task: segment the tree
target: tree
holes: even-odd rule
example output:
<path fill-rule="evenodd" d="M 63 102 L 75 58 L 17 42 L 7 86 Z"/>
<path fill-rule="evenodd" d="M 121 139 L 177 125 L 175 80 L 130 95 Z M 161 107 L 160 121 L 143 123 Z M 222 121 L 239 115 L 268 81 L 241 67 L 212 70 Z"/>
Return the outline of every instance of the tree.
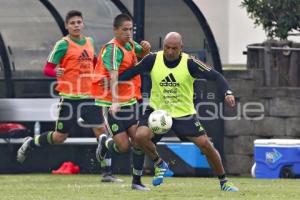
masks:
<path fill-rule="evenodd" d="M 294 30 L 300 31 L 300 0 L 243 0 L 241 4 L 242 7 L 246 8 L 247 12 L 256 25 L 262 25 L 264 30 L 271 39 L 278 38 L 284 40 L 286 40 L 288 36 L 288 33 Z"/>

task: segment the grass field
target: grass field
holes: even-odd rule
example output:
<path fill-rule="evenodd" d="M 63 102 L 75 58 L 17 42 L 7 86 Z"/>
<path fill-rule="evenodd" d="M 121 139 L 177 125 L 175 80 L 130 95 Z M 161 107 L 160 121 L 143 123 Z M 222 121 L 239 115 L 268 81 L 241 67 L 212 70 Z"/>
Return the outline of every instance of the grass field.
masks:
<path fill-rule="evenodd" d="M 235 185 L 239 187 L 241 191 L 236 193 L 222 192 L 219 189 L 218 181 L 214 178 L 166 178 L 164 184 L 158 187 L 151 186 L 151 177 L 144 177 L 143 182 L 152 189 L 150 192 L 133 191 L 130 187 L 131 178 L 128 176 L 119 176 L 126 181 L 122 184 L 100 183 L 100 175 L 50 175 L 28 174 L 26 175 L 0 175 L 0 199 L 3 200 L 107 200 L 117 199 L 120 200 L 128 200 L 136 199 L 140 200 L 165 199 L 188 199 L 238 199 L 249 200 L 253 199 L 268 200 L 282 199 L 280 200 L 296 199 L 300 199 L 300 180 L 293 179 L 262 180 L 250 178 L 229 178 Z"/>

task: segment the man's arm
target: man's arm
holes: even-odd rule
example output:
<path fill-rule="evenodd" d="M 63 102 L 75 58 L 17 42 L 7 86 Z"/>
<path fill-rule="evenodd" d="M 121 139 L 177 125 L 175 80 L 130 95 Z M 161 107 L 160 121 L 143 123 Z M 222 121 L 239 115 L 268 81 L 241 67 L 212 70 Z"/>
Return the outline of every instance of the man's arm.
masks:
<path fill-rule="evenodd" d="M 191 75 L 195 78 L 204 78 L 204 79 L 216 81 L 217 84 L 222 95 L 223 94 L 224 94 L 224 98 L 227 104 L 232 107 L 235 105 L 234 95 L 228 92 L 231 91 L 227 81 L 226 80 L 224 76 L 212 68 L 206 65 L 202 62 L 199 60 L 194 58 L 190 58 L 188 61 L 188 68 Z"/>
<path fill-rule="evenodd" d="M 144 40 L 139 43 L 141 44 L 136 43 L 138 42 L 133 41 L 134 47 L 135 52 L 138 58 L 138 59 L 142 59 L 143 58 L 150 53 L 151 47 L 150 43 L 147 41 Z"/>
<path fill-rule="evenodd" d="M 47 62 L 44 67 L 44 71 L 43 69 L 44 75 L 51 77 L 56 77 L 56 71 L 55 69 L 57 65 L 53 63 Z"/>
<path fill-rule="evenodd" d="M 209 80 L 216 81 L 222 93 L 225 94 L 226 91 L 229 90 L 229 86 L 223 75 L 222 75 L 218 72 L 212 68 L 208 66 L 199 60 L 198 60 L 194 58 L 190 58 L 188 61 L 188 68 L 190 73 L 194 78 L 201 79 L 205 79 Z"/>
<path fill-rule="evenodd" d="M 131 79 L 137 75 L 143 73 L 143 72 L 150 73 L 153 67 L 156 56 L 156 54 L 149 54 L 141 60 L 136 66 L 132 67 L 124 72 L 120 75 L 118 80 L 121 81 L 127 81 Z"/>
<path fill-rule="evenodd" d="M 123 55 L 120 49 L 118 49 L 117 45 L 113 44 L 108 44 L 103 52 L 102 55 L 98 55 L 101 56 L 102 60 L 105 67 L 109 72 L 110 78 L 110 84 L 109 86 L 111 91 L 112 97 L 112 104 L 109 110 L 111 113 L 115 113 L 119 111 L 120 107 L 118 101 L 118 72 L 121 61 L 122 63 Z"/>
<path fill-rule="evenodd" d="M 120 109 L 118 98 L 118 71 L 116 70 L 112 70 L 108 73 L 110 73 L 110 87 L 112 95 L 112 105 L 109 110 L 110 110 L 110 112 L 114 113 L 119 111 Z"/>
<path fill-rule="evenodd" d="M 43 71 L 46 76 L 52 77 L 61 76 L 63 73 L 63 68 L 56 68 L 57 66 L 61 61 L 61 60 L 65 55 L 67 51 L 68 46 L 68 42 L 66 40 L 62 39 L 58 41 L 53 48 L 48 57 L 47 62 L 44 67 L 44 69 Z"/>

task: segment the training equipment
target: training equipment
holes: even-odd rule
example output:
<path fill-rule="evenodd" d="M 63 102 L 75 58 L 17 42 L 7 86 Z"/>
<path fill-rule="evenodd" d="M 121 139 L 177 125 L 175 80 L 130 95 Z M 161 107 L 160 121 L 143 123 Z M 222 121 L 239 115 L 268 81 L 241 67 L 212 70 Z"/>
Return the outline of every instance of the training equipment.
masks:
<path fill-rule="evenodd" d="M 72 174 L 76 174 L 80 173 L 80 168 L 79 166 L 74 164 L 75 163 L 68 161 L 70 162 L 65 162 L 56 170 L 52 170 L 52 174 L 60 174 L 65 175 Z"/>
<path fill-rule="evenodd" d="M 166 112 L 168 111 L 162 110 L 156 110 L 151 113 L 148 119 L 148 125 L 150 129 L 151 129 L 153 133 L 158 134 L 162 134 L 166 133 L 171 129 L 172 125 L 172 117 Z"/>
<path fill-rule="evenodd" d="M 300 176 L 300 156 L 299 158 L 300 140 L 298 139 L 258 139 L 254 141 L 254 144 L 255 164 L 252 168 L 252 175 L 258 178 L 294 178 Z"/>

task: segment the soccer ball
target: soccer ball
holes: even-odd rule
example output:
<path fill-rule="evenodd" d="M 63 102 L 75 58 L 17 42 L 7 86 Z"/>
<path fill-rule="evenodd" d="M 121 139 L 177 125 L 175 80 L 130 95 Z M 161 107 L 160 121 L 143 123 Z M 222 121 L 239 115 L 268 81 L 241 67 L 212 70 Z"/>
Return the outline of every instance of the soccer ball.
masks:
<path fill-rule="evenodd" d="M 168 111 L 162 110 L 154 110 L 150 115 L 148 119 L 148 125 L 150 129 L 151 129 L 153 133 L 158 134 L 162 134 L 166 133 L 171 129 L 172 125 L 172 117 L 166 112 Z"/>

